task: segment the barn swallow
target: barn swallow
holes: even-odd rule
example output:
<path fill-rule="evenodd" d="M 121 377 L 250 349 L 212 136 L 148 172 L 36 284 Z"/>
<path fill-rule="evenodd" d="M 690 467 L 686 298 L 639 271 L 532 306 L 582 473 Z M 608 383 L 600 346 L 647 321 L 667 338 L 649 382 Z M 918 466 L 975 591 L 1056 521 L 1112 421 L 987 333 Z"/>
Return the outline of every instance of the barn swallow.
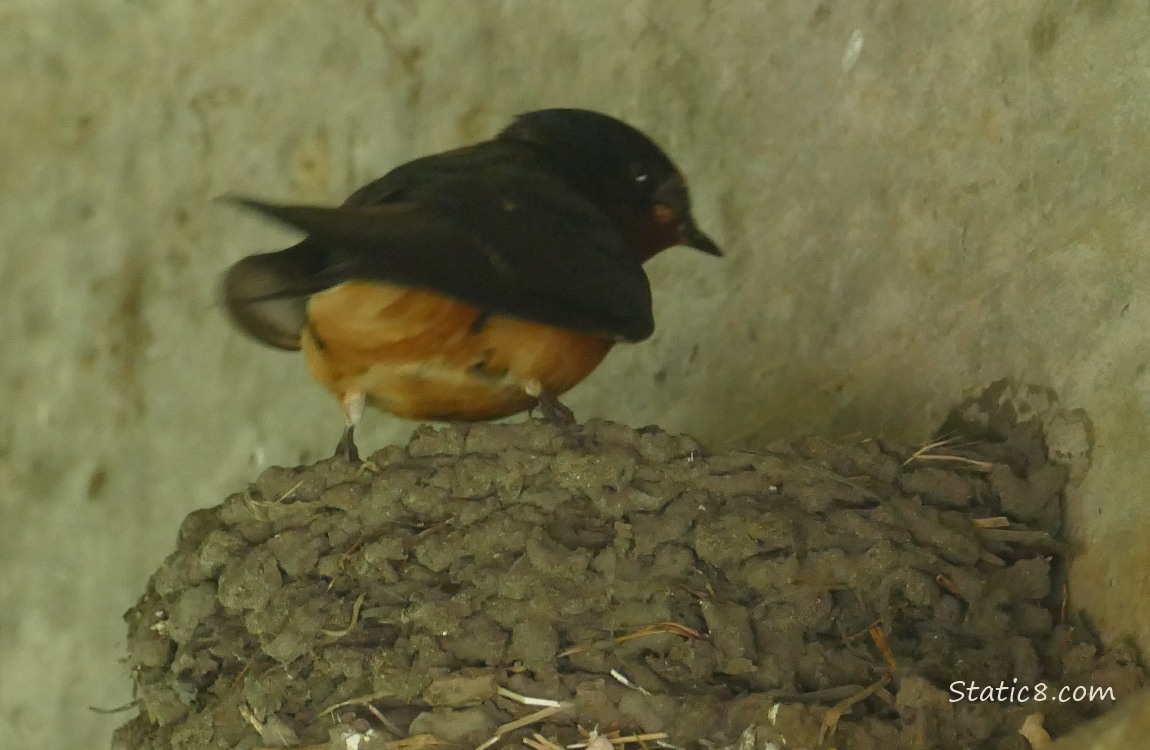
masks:
<path fill-rule="evenodd" d="M 339 208 L 287 205 L 235 198 L 240 204 L 303 232 L 307 237 L 288 249 L 246 257 L 227 270 L 222 291 L 231 318 L 241 330 L 267 344 L 286 350 L 302 349 L 311 375 L 338 398 L 347 424 L 336 454 L 359 460 L 353 433 L 367 403 L 404 419 L 472 422 L 500 418 L 539 406 L 546 418 L 570 424 L 574 417 L 556 398 L 590 375 L 617 341 L 640 342 L 654 333 L 651 291 L 642 263 L 671 246 L 684 245 L 718 256 L 720 248 L 695 225 L 686 180 L 667 155 L 642 132 L 608 115 L 579 109 L 548 109 L 522 114 L 490 140 L 406 163 L 356 191 Z"/>

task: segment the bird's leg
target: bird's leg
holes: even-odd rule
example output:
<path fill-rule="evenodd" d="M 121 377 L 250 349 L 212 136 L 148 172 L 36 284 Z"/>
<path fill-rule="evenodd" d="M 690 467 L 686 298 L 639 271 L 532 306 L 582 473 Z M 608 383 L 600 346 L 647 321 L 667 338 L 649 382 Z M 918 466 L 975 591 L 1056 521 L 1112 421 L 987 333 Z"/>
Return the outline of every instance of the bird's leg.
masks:
<path fill-rule="evenodd" d="M 345 418 L 346 428 L 336 448 L 334 457 L 345 457 L 349 463 L 357 464 L 361 461 L 354 437 L 354 431 L 363 413 L 365 405 L 365 397 L 363 393 L 358 391 L 345 393 L 341 400 L 341 407 Z"/>
<path fill-rule="evenodd" d="M 545 420 L 562 427 L 574 426 L 577 422 L 573 411 L 560 402 L 557 396 L 552 391 L 544 390 L 538 397 L 538 405 Z"/>
<path fill-rule="evenodd" d="M 358 464 L 360 460 L 358 449 L 354 439 L 354 425 L 348 425 L 343 432 L 332 457 L 344 457 L 352 464 Z"/>
<path fill-rule="evenodd" d="M 539 413 L 543 413 L 543 419 L 560 427 L 572 427 L 575 423 L 575 412 L 571 411 L 560 403 L 559 398 L 551 391 L 541 387 L 537 393 L 530 394 L 535 397 L 535 405 L 539 407 Z"/>

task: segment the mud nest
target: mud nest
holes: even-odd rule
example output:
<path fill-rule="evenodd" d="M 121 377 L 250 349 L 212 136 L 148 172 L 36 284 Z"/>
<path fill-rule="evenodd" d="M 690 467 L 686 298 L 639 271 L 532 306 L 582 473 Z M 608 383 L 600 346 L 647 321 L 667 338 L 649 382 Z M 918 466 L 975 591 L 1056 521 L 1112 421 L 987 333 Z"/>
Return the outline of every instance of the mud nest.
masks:
<path fill-rule="evenodd" d="M 637 747 L 1028 748 L 1017 731 L 1026 716 L 1039 711 L 1055 737 L 1136 689 L 1145 679 L 1131 647 L 1117 646 L 1106 653 L 1066 605 L 1059 532 L 1066 467 L 1049 461 L 1040 424 L 968 406 L 945 425 L 952 439 L 915 450 L 874 439 L 844 445 L 815 439 L 773 444 L 763 450 L 710 453 L 692 438 L 598 421 L 566 431 L 541 422 L 419 429 L 407 447 L 386 447 L 361 468 L 339 460 L 265 471 L 251 487 L 185 519 L 175 551 L 152 577 L 140 603 L 126 614 L 139 715 L 116 732 L 116 748 L 397 748 L 503 746 L 550 748 L 584 742 L 591 728 Z M 955 699 L 954 682 L 968 686 L 1044 686 L 1048 697 L 1064 685 L 1113 688 L 1099 699 L 1056 702 Z"/>

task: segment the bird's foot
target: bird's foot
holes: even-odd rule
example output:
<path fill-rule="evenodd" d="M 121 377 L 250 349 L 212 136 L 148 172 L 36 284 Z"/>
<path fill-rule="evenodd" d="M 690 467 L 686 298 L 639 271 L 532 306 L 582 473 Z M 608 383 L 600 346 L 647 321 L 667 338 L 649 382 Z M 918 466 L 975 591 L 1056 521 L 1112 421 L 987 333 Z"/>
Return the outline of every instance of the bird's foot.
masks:
<path fill-rule="evenodd" d="M 345 419 L 346 428 L 336 448 L 334 458 L 344 457 L 349 463 L 356 465 L 361 463 L 360 455 L 354 437 L 354 430 L 362 416 L 366 401 L 365 394 L 359 391 L 351 391 L 346 393 L 340 398 L 341 406 Z"/>
<path fill-rule="evenodd" d="M 561 403 L 555 394 L 547 390 L 542 390 L 537 397 L 536 405 L 539 409 L 544 420 L 559 427 L 570 428 L 577 424 L 573 411 Z"/>
<path fill-rule="evenodd" d="M 345 430 L 339 442 L 336 447 L 333 458 L 344 458 L 353 465 L 361 463 L 361 458 L 354 437 L 354 425 L 349 425 Z"/>

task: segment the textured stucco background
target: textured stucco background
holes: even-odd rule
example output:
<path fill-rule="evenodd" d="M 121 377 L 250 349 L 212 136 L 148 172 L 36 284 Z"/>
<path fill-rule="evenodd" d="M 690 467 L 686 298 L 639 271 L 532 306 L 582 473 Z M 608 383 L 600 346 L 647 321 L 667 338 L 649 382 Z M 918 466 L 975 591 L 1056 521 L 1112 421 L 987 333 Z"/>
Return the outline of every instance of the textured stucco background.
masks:
<path fill-rule="evenodd" d="M 0 748 L 102 748 L 119 717 L 88 712 L 131 698 L 120 657 L 124 628 L 119 618 L 167 551 L 183 515 L 242 487 L 263 468 L 329 453 L 341 427 L 337 405 L 309 382 L 299 358 L 260 348 L 229 330 L 215 298 L 218 274 L 231 260 L 288 243 L 293 236 L 211 200 L 226 192 L 331 203 L 404 159 L 489 136 L 515 112 L 560 104 L 604 109 L 638 125 L 664 144 L 691 178 L 700 221 L 729 252 L 724 262 L 679 249 L 651 263 L 660 332 L 648 343 L 618 350 L 567 402 L 580 414 L 690 431 L 714 445 L 806 432 L 886 434 L 909 442 L 923 439 L 961 395 L 1006 375 L 1046 385 L 1094 420 L 1094 465 L 1076 493 L 1072 520 L 1081 542 L 1072 593 L 1111 637 L 1130 633 L 1150 647 L 1150 353 L 1150 212 L 1150 6 L 1143 1 L 1020 2 L 671 0 L 308 1 L 6 0 L 0 8 L 0 431 Z M 405 435 L 408 427 L 373 412 L 360 442 L 368 450 Z"/>

